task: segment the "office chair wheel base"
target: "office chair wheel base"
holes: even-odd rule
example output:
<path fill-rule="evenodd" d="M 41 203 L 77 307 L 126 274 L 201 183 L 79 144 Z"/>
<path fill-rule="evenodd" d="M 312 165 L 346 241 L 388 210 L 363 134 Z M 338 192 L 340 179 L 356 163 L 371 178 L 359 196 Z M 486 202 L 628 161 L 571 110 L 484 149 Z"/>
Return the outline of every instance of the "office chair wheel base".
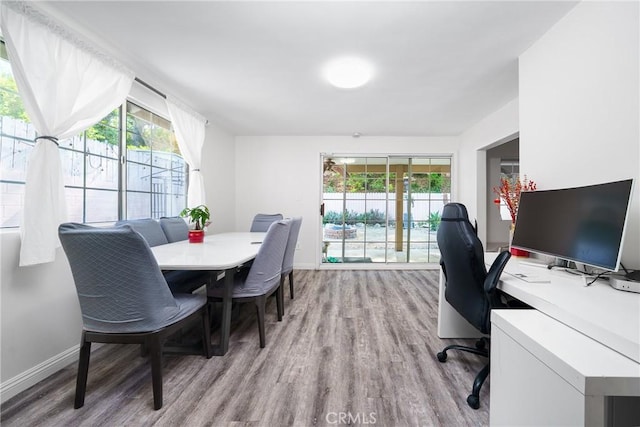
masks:
<path fill-rule="evenodd" d="M 438 361 L 443 363 L 444 362 L 447 360 L 447 354 L 444 352 L 439 352 L 438 354 L 437 352 L 437 357 Z"/>
<path fill-rule="evenodd" d="M 479 397 L 474 395 L 469 395 L 467 399 L 467 402 L 469 406 L 473 409 L 478 409 L 480 405 L 479 402 Z"/>

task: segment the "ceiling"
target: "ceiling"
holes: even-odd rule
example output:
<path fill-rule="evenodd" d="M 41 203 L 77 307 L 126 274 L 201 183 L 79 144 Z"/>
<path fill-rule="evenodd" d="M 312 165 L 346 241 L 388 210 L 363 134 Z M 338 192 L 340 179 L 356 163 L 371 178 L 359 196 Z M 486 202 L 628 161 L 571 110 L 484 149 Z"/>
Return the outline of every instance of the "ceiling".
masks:
<path fill-rule="evenodd" d="M 41 6 L 57 17 L 64 19 L 133 69 L 138 77 L 162 91 L 174 95 L 213 122 L 236 135 L 349 135 L 438 136 L 459 134 L 518 95 L 518 57 L 574 6 L 576 2 L 510 1 L 376 2 L 322 1 L 255 2 L 239 1 L 54 1 Z M 349 90 L 333 88 L 322 78 L 322 68 L 332 58 L 346 55 L 358 56 L 371 62 L 375 68 L 373 79 L 363 87 Z"/>

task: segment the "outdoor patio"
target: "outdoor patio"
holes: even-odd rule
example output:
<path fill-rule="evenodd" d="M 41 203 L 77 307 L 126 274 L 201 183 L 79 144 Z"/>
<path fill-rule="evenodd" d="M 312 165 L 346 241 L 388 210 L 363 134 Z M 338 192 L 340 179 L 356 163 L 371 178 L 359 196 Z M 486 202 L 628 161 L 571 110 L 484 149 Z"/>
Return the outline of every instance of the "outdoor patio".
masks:
<path fill-rule="evenodd" d="M 436 237 L 437 231 L 432 231 L 427 227 L 415 227 L 403 230 L 403 251 L 396 251 L 395 235 L 396 231 L 395 227 L 385 227 L 377 225 L 367 226 L 361 224 L 355 226 L 355 233 L 349 231 L 345 236 L 356 236 L 344 239 L 344 252 L 341 238 L 337 238 L 334 227 L 323 230 L 323 263 L 341 263 L 344 255 L 346 262 L 397 263 L 439 263 L 440 255 Z M 384 243 L 388 237 L 388 243 Z"/>

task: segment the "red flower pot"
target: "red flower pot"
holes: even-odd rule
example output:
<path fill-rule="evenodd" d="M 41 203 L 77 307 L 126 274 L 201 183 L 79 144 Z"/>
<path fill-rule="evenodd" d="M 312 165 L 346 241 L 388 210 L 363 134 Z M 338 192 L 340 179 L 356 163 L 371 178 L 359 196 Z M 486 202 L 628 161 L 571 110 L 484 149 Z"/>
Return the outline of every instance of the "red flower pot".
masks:
<path fill-rule="evenodd" d="M 204 239 L 204 230 L 189 230 L 188 237 L 189 242 L 192 243 L 203 243 Z"/>
<path fill-rule="evenodd" d="M 510 251 L 513 256 L 520 257 L 529 257 L 529 252 L 521 249 L 514 248 L 510 248 Z"/>

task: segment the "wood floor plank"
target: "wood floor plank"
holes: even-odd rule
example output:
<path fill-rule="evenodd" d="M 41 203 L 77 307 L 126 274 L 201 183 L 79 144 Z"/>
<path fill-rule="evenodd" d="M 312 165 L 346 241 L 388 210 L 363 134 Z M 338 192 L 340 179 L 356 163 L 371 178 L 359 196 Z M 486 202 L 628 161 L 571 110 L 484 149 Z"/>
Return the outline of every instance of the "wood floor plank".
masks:
<path fill-rule="evenodd" d="M 412 425 L 488 425 L 489 379 L 481 391 L 481 409 L 473 410 L 465 404 L 474 378 L 486 361 L 474 355 L 452 353 L 445 364 L 438 362 L 434 354 L 450 343 L 473 344 L 471 340 L 442 340 L 437 337 L 438 272 L 419 270 L 383 271 L 295 271 L 296 299 L 285 301 L 285 316 L 282 322 L 277 322 L 274 298 L 268 301 L 266 325 L 267 347 L 260 350 L 254 305 L 247 304 L 234 311 L 229 351 L 225 356 L 208 359 L 198 356 L 165 355 L 163 359 L 164 405 L 161 410 L 153 411 L 149 363 L 140 354 L 138 346 L 105 345 L 92 351 L 85 407 L 73 410 L 76 368 L 75 363 L 1 405 L 0 420 L 3 426 L 275 426 L 327 426 L 344 424 L 393 426 Z"/>

